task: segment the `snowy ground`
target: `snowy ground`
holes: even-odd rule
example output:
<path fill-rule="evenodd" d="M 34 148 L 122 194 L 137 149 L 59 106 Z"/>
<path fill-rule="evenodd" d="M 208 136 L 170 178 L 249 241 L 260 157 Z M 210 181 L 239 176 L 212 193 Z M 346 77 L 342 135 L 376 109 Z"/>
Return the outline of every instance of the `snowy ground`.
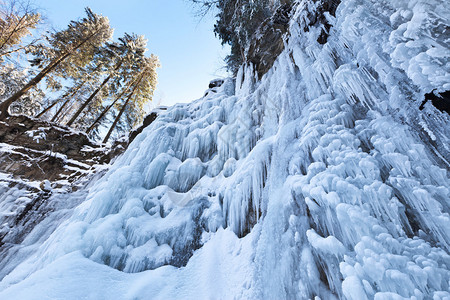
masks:
<path fill-rule="evenodd" d="M 424 111 L 418 110 L 424 94 L 434 89 L 450 90 L 447 41 L 450 10 L 443 1 L 387 1 L 347 0 L 339 5 L 336 16 L 326 15 L 333 26 L 326 45 L 317 44 L 320 27 L 310 27 L 306 33 L 308 11 L 315 12 L 314 1 L 300 1 L 292 19 L 287 47 L 261 81 L 256 80 L 251 67 L 242 68 L 235 83 L 229 79 L 216 91 L 190 104 L 176 105 L 163 113 L 139 135 L 103 178 L 93 184 L 85 201 L 44 241 L 38 238 L 43 228 L 35 228 L 33 249 L 11 259 L 24 261 L 0 281 L 0 299 L 312 299 L 317 296 L 323 299 L 449 299 L 450 251 L 449 152 L 450 118 L 427 103 Z"/>

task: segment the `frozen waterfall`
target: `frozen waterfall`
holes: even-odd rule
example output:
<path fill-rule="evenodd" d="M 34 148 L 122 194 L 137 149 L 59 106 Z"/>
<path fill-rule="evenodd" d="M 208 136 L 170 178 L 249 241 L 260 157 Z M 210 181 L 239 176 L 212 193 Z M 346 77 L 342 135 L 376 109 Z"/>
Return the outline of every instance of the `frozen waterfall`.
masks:
<path fill-rule="evenodd" d="M 137 137 L 106 174 L 91 187 L 86 198 L 54 231 L 43 238 L 46 224 L 39 224 L 24 242 L 27 247 L 4 260 L 9 271 L 0 283 L 0 299 L 233 299 L 450 299 L 450 197 L 449 162 L 450 117 L 428 103 L 419 111 L 424 94 L 436 89 L 440 91 L 450 90 L 449 55 L 449 25 L 450 8 L 444 1 L 396 0 L 342 0 L 334 16 L 324 13 L 332 26 L 326 44 L 316 42 L 322 27 L 308 25 L 308 19 L 320 1 L 300 1 L 296 3 L 284 49 L 269 72 L 259 81 L 250 64 L 242 67 L 235 81 L 230 79 L 191 104 L 178 104 L 164 112 Z"/>

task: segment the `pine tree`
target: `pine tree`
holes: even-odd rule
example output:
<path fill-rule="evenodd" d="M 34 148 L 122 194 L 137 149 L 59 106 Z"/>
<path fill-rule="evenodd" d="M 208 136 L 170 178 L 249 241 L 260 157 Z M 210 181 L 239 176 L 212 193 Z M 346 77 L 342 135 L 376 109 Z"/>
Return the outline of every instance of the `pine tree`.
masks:
<path fill-rule="evenodd" d="M 152 54 L 149 58 L 143 57 L 138 66 L 139 72 L 127 97 L 121 107 L 119 112 L 116 117 L 103 141 L 104 144 L 108 141 L 113 131 L 116 127 L 124 113 L 128 110 L 129 120 L 132 120 L 131 126 L 132 126 L 141 121 L 143 117 L 144 111 L 143 106 L 149 101 L 151 101 L 157 81 L 156 68 L 159 67 L 159 62 L 157 57 Z"/>
<path fill-rule="evenodd" d="M 0 69 L 0 102 L 4 99 L 8 98 L 11 95 L 28 81 L 30 75 L 28 69 L 23 69 L 19 68 L 15 65 L 9 63 L 4 65 Z M 11 111 L 16 114 L 24 114 L 32 117 L 37 111 L 41 109 L 41 103 L 45 96 L 43 91 L 37 87 L 29 91 L 29 93 L 11 105 Z"/>
<path fill-rule="evenodd" d="M 18 0 L 8 0 L 0 2 L 0 59 L 15 52 L 26 49 L 27 45 L 21 45 L 22 39 L 26 36 L 31 34 L 31 30 L 37 27 L 41 19 L 40 14 L 33 10 L 29 4 L 30 3 L 25 3 Z"/>
<path fill-rule="evenodd" d="M 40 113 L 36 117 L 41 117 L 45 114 L 50 111 L 55 107 L 58 107 L 56 111 L 51 119 L 51 122 L 55 122 L 58 118 L 59 120 L 61 115 L 65 113 L 67 109 L 70 109 L 69 104 L 73 101 L 76 94 L 82 91 L 86 92 L 86 87 L 96 84 L 103 73 L 102 65 L 91 62 L 83 68 L 79 68 L 77 72 L 71 72 L 71 78 L 64 77 L 67 86 L 63 95 L 54 100 Z"/>
<path fill-rule="evenodd" d="M 133 84 L 133 83 L 135 83 L 130 81 L 129 84 L 124 87 L 119 95 L 115 97 L 115 98 L 106 108 L 105 107 L 101 113 L 89 127 L 85 132 L 86 134 L 90 134 L 99 124 L 100 122 L 106 115 L 116 104 L 129 90 Z"/>
<path fill-rule="evenodd" d="M 99 63 L 104 62 L 106 69 L 106 76 L 100 84 L 86 100 L 85 100 L 66 125 L 71 126 L 80 115 L 102 90 L 112 81 L 110 87 L 114 92 L 116 91 L 115 87 L 120 86 L 120 82 L 126 81 L 134 64 L 142 58 L 146 50 L 146 41 L 143 36 L 133 35 L 125 33 L 124 37 L 120 38 L 118 43 L 108 43 L 98 54 L 98 59 Z"/>
<path fill-rule="evenodd" d="M 40 118 L 41 117 L 48 112 L 59 103 L 63 101 L 63 103 L 56 113 L 55 114 L 52 120 L 52 123 L 56 118 L 62 111 L 71 99 L 78 91 L 83 85 L 84 83 L 83 81 L 82 84 L 77 85 L 79 86 L 69 88 L 63 95 L 63 96 L 55 100 L 37 115 L 36 114 L 36 118 Z"/>
<path fill-rule="evenodd" d="M 189 0 L 199 7 L 200 13 L 205 14 L 214 8 L 217 12 L 217 20 L 214 26 L 214 32 L 221 40 L 223 45 L 227 44 L 231 46 L 231 53 L 227 56 L 226 61 L 229 70 L 236 74 L 239 67 L 244 61 L 245 53 L 249 46 L 253 35 L 261 24 L 275 12 L 276 8 L 282 5 L 288 4 L 293 2 L 293 0 Z"/>
<path fill-rule="evenodd" d="M 8 115 L 8 109 L 10 105 L 19 99 L 31 89 L 35 86 L 51 72 L 69 73 L 79 67 L 83 67 L 91 61 L 94 54 L 99 47 L 111 38 L 112 32 L 107 18 L 93 13 L 89 8 L 85 9 L 88 16 L 78 21 L 72 21 L 69 25 L 67 29 L 52 34 L 48 39 L 49 46 L 45 45 L 40 45 L 33 47 L 31 51 L 35 54 L 41 65 L 46 65 L 38 74 L 19 90 L 6 100 L 0 104 L 0 119 L 5 119 Z"/>

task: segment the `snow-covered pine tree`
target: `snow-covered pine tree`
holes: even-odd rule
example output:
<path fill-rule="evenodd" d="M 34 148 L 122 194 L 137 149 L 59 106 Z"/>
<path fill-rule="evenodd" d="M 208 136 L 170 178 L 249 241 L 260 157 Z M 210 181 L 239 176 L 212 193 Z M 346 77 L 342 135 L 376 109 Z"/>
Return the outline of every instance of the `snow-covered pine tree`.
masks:
<path fill-rule="evenodd" d="M 78 108 L 66 125 L 72 126 L 80 115 L 88 106 L 92 104 L 92 101 L 103 93 L 107 95 L 109 93 L 113 94 L 117 92 L 117 89 L 121 82 L 126 81 L 126 77 L 130 74 L 130 70 L 136 62 L 142 58 L 146 50 L 147 43 L 144 37 L 133 34 L 129 34 L 125 33 L 123 37 L 119 38 L 119 42 L 114 42 L 108 43 L 98 51 L 95 57 L 95 63 L 103 66 L 104 70 L 104 76 L 101 82 L 84 102 Z"/>
<path fill-rule="evenodd" d="M 81 91 L 89 92 L 86 88 L 87 86 L 96 84 L 103 73 L 101 66 L 91 62 L 87 66 L 78 68 L 75 72 L 71 72 L 70 77 L 63 77 L 65 82 L 65 86 L 61 95 L 51 101 L 48 101 L 46 108 L 36 115 L 37 118 L 43 117 L 52 121 L 53 122 L 60 122 L 62 115 L 66 115 L 68 110 L 73 106 L 77 104 L 74 100 Z"/>
<path fill-rule="evenodd" d="M 282 5 L 292 4 L 294 0 L 191 0 L 194 4 L 198 6 L 201 14 L 204 14 L 213 9 L 217 9 L 217 20 L 214 26 L 214 32 L 221 40 L 223 44 L 227 44 L 231 46 L 231 53 L 225 59 L 229 70 L 235 74 L 240 66 L 244 61 L 245 53 L 249 46 L 250 41 L 260 25 L 267 19 L 272 16 L 276 9 Z"/>
<path fill-rule="evenodd" d="M 112 30 L 109 25 L 109 20 L 105 17 L 94 13 L 88 8 L 86 8 L 86 17 L 77 21 L 72 21 L 66 29 L 52 34 L 48 38 L 48 43 L 36 45 L 31 48 L 30 52 L 36 56 L 34 63 L 40 66 L 44 66 L 41 71 L 19 90 L 6 100 L 0 104 L 0 119 L 5 119 L 8 115 L 8 109 L 12 103 L 19 99 L 49 74 L 52 72 L 60 72 L 60 74 L 66 74 L 71 72 L 79 67 L 83 67 L 91 61 L 93 56 L 99 47 L 111 38 L 112 34 Z"/>
<path fill-rule="evenodd" d="M 21 42 L 24 37 L 31 34 L 31 30 L 35 29 L 39 24 L 41 20 L 41 15 L 32 8 L 29 2 L 24 2 L 17 0 L 0 1 L 0 59 L 17 52 L 25 49 L 31 44 L 22 45 Z"/>
<path fill-rule="evenodd" d="M 149 57 L 143 57 L 136 66 L 132 69 L 134 71 L 135 79 L 132 85 L 132 88 L 123 104 L 122 104 L 119 112 L 109 130 L 103 141 L 105 143 L 107 142 L 118 123 L 125 113 L 125 117 L 127 126 L 130 129 L 137 124 L 142 121 L 144 114 L 144 105 L 152 99 L 154 91 L 156 87 L 157 79 L 156 68 L 159 67 L 159 61 L 157 57 L 153 55 Z"/>
<path fill-rule="evenodd" d="M 30 75 L 28 69 L 22 69 L 13 64 L 9 63 L 0 67 L 0 101 L 1 101 L 7 98 L 28 81 Z M 41 104 L 45 96 L 44 92 L 39 87 L 35 87 L 28 92 L 25 96 L 12 104 L 10 108 L 13 113 L 31 116 L 35 115 L 41 108 Z"/>

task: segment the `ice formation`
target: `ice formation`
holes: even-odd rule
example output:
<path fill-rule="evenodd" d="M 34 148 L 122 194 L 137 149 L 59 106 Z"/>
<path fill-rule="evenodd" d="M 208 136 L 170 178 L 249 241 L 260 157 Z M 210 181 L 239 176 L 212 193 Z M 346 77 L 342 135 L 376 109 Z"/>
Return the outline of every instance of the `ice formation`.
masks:
<path fill-rule="evenodd" d="M 268 73 L 259 81 L 250 65 L 242 67 L 235 81 L 229 79 L 202 98 L 190 104 L 178 104 L 164 112 L 139 135 L 105 175 L 91 186 L 85 200 L 76 209 L 50 216 L 33 231 L 14 254 L 6 258 L 1 268 L 0 299 L 7 299 L 304 299 L 449 299 L 450 263 L 449 154 L 450 118 L 427 103 L 423 111 L 418 110 L 424 94 L 434 89 L 450 90 L 448 32 L 450 9 L 444 1 L 396 0 L 343 0 L 338 7 L 335 16 L 325 15 L 332 26 L 326 44 L 316 42 L 321 30 L 320 24 L 305 31 L 309 15 L 319 2 L 297 1 L 284 50 Z M 52 218 L 61 224 L 53 231 L 45 230 Z"/>

